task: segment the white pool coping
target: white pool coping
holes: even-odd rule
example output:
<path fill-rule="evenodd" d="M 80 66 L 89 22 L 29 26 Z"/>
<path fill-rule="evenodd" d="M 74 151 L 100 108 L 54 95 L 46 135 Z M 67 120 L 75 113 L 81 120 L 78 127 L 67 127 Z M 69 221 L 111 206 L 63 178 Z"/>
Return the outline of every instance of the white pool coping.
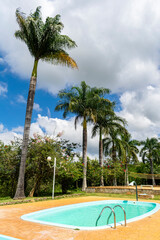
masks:
<path fill-rule="evenodd" d="M 154 209 L 144 214 L 127 220 L 127 224 L 147 217 L 157 212 L 160 208 L 160 204 L 151 202 L 145 202 L 121 200 L 102 200 L 104 201 L 99 201 L 87 202 L 83 203 L 73 204 L 57 207 L 55 207 L 47 209 L 34 212 L 21 216 L 21 219 L 32 222 L 48 225 L 60 227 L 73 229 L 80 230 L 96 230 L 109 228 L 114 227 L 114 224 L 110 224 L 102 226 L 94 227 L 84 227 L 69 225 L 56 223 L 38 220 L 30 219 L 30 217 L 38 214 L 50 212 L 52 210 L 59 211 L 57 210 L 63 209 L 78 208 L 76 207 L 89 206 L 93 205 L 104 204 L 102 203 L 108 204 L 112 203 L 119 204 L 126 202 L 140 205 L 143 204 L 154 204 L 156 205 Z M 124 225 L 124 221 L 120 221 L 122 222 L 116 223 L 116 226 L 120 225 Z"/>
<path fill-rule="evenodd" d="M 1 236 L 4 240 L 21 240 L 16 238 L 15 238 L 4 235 L 0 234 L 0 240 L 1 240 Z"/>

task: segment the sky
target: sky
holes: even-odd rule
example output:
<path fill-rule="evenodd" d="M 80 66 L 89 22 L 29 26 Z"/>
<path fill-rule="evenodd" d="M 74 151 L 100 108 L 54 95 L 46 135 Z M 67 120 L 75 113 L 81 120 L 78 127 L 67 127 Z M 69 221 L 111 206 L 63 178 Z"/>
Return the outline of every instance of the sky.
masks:
<path fill-rule="evenodd" d="M 31 129 L 31 137 L 33 133 L 46 134 L 54 136 L 61 131 L 62 137 L 71 141 L 81 143 L 82 137 L 82 127 L 80 123 L 76 131 L 74 128 L 74 116 L 70 115 L 67 119 L 63 119 L 62 112 L 55 112 L 54 109 L 58 100 L 57 95 L 60 90 L 68 86 L 79 85 L 82 80 L 92 87 L 105 87 L 111 90 L 111 99 L 115 100 L 117 104 L 116 110 L 118 115 L 126 119 L 128 123 L 127 127 L 133 139 L 144 140 L 148 137 L 159 137 L 160 131 L 160 22 L 160 13 L 159 15 L 160 4 L 160 0 L 103 0 L 99 1 L 95 0 L 83 0 L 79 1 L 73 0 L 24 0 L 4 1 L 0 0 L 0 113 L 0 138 L 3 142 L 8 143 L 16 137 L 22 137 L 29 83 L 33 65 L 33 60 L 25 44 L 14 37 L 14 32 L 19 29 L 15 16 L 15 12 L 17 8 L 28 15 L 31 11 L 34 12 L 37 6 L 41 6 L 42 15 L 44 21 L 47 16 L 53 17 L 57 14 L 61 14 L 61 20 L 65 26 L 62 33 L 67 35 L 77 43 L 77 48 L 68 51 L 69 55 L 78 63 L 78 71 L 61 66 L 55 66 L 41 61 L 38 66 L 38 81 L 35 98 Z M 88 126 L 88 154 L 93 157 L 98 155 L 98 138 L 91 139 L 91 130 L 92 126 Z"/>

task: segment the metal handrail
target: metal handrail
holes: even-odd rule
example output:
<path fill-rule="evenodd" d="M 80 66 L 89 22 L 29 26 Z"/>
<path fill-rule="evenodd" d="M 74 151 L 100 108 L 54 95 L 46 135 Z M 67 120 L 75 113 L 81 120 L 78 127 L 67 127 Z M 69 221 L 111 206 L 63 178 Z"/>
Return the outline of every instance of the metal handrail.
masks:
<path fill-rule="evenodd" d="M 98 221 L 100 218 L 105 208 L 108 208 L 112 210 L 110 211 L 112 211 L 110 215 L 111 215 L 113 211 L 114 219 L 114 229 L 116 229 L 116 218 L 115 214 L 114 209 L 109 206 L 105 206 L 102 210 L 96 221 L 96 227 L 98 222 Z M 108 223 L 107 222 L 107 224 L 108 224 Z"/>
<path fill-rule="evenodd" d="M 126 213 L 124 209 L 121 205 L 117 205 L 113 207 L 113 211 L 116 207 L 119 207 L 123 210 L 124 214 L 125 227 L 126 225 Z M 111 212 L 108 218 L 107 223 L 108 225 L 109 219 L 111 217 L 112 213 L 113 212 Z"/>

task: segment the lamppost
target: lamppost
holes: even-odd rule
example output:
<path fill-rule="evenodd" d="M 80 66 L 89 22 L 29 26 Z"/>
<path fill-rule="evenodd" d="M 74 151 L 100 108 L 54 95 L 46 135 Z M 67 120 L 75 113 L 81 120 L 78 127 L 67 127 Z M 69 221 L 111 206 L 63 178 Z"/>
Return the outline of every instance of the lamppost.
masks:
<path fill-rule="evenodd" d="M 48 163 L 50 168 L 53 168 L 53 182 L 52 195 L 52 199 L 54 199 L 54 192 L 55 180 L 55 176 L 56 162 L 56 158 L 54 158 L 54 163 L 53 167 L 50 163 L 52 159 L 49 155 L 47 158 Z"/>
<path fill-rule="evenodd" d="M 138 197 L 137 184 L 135 181 L 132 181 L 129 185 L 129 186 L 133 186 L 135 183 L 136 189 L 136 201 L 138 201 Z"/>

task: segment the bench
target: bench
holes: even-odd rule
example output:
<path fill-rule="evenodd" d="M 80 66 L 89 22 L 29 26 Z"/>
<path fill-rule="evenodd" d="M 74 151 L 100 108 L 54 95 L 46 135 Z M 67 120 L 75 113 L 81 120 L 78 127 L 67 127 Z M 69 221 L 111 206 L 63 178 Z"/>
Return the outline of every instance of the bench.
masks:
<path fill-rule="evenodd" d="M 138 194 L 138 197 L 145 199 L 150 198 L 152 198 L 153 200 L 154 196 L 154 195 L 143 193 L 145 194 Z"/>
<path fill-rule="evenodd" d="M 143 187 L 151 187 L 153 190 L 153 185 L 141 185 L 141 190 L 142 188 Z"/>

